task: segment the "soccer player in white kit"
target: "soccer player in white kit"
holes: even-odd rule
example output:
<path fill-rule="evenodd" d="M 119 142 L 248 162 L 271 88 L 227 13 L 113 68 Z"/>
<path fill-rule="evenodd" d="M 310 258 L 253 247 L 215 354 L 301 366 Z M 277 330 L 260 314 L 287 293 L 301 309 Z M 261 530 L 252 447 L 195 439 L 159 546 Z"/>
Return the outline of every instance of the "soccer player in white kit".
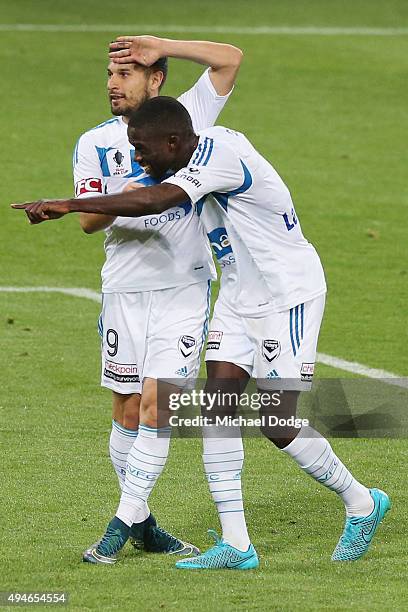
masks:
<path fill-rule="evenodd" d="M 85 211 L 137 216 L 149 210 L 159 214 L 189 197 L 201 217 L 221 259 L 228 256 L 229 265 L 222 261 L 223 277 L 211 327 L 206 355 L 210 387 L 216 388 L 219 379 L 247 380 L 250 374 L 257 379 L 258 388 L 267 392 L 274 389 L 284 389 L 279 407 L 269 405 L 267 414 L 288 418 L 295 415 L 298 391 L 310 388 L 320 325 L 323 313 L 326 284 L 320 260 L 314 248 L 303 236 L 289 191 L 275 170 L 254 148 L 243 134 L 221 127 L 214 127 L 195 134 L 188 113 L 175 99 L 163 97 L 145 103 L 129 120 L 129 137 L 135 148 L 135 157 L 155 177 L 161 177 L 170 167 L 176 173 L 159 185 L 118 196 L 91 199 L 84 203 L 71 200 L 40 202 L 23 205 L 32 223 L 59 217 L 68 212 Z M 380 489 L 369 489 L 357 481 L 336 455 L 328 442 L 309 426 L 298 428 L 285 425 L 272 428 L 263 426 L 262 433 L 297 462 L 299 467 L 323 485 L 336 492 L 345 504 L 346 526 L 331 558 L 337 561 L 357 560 L 366 552 L 381 520 L 390 507 L 389 497 Z M 239 434 L 217 425 L 209 425 L 204 430 L 204 465 L 213 498 L 218 510 L 223 532 L 222 538 L 204 554 L 176 562 L 176 567 L 186 569 L 253 569 L 260 563 L 249 538 L 245 521 L 240 480 L 243 463 L 243 446 Z M 123 493 L 118 510 L 105 535 L 111 544 L 108 557 L 121 548 L 129 536 L 129 527 L 120 517 L 128 502 Z M 151 453 L 158 453 L 164 446 L 152 440 L 149 449 Z M 136 460 L 132 467 L 136 470 L 140 467 Z"/>
<path fill-rule="evenodd" d="M 215 278 L 215 270 L 208 241 L 191 204 L 187 197 L 184 203 L 160 215 L 150 215 L 140 219 L 133 219 L 101 215 L 80 214 L 82 229 L 88 233 L 105 230 L 105 246 L 106 260 L 102 270 L 103 305 L 99 325 L 102 342 L 102 385 L 113 391 L 113 414 L 109 451 L 122 490 L 125 482 L 127 456 L 136 439 L 156 435 L 157 425 L 151 415 L 156 409 L 156 379 L 161 378 L 180 379 L 181 383 L 197 374 L 201 349 L 205 338 L 209 311 L 210 281 Z M 88 131 L 80 137 L 74 151 L 73 160 L 76 198 L 85 198 L 100 193 L 119 193 L 129 184 L 142 186 L 154 183 L 134 158 L 134 150 L 127 138 L 128 115 L 147 99 L 158 95 L 167 73 L 167 56 L 189 59 L 209 66 L 192 88 L 178 98 L 189 112 L 196 130 L 213 125 L 229 97 L 241 59 L 241 51 L 229 45 L 191 41 L 185 42 L 143 36 L 138 37 L 121 37 L 111 45 L 111 61 L 108 67 L 108 91 L 113 118 Z M 156 525 L 147 505 L 138 517 L 132 532 L 132 542 L 150 551 L 188 552 L 189 548 Z M 144 413 L 143 425 L 139 427 L 139 410 Z"/>

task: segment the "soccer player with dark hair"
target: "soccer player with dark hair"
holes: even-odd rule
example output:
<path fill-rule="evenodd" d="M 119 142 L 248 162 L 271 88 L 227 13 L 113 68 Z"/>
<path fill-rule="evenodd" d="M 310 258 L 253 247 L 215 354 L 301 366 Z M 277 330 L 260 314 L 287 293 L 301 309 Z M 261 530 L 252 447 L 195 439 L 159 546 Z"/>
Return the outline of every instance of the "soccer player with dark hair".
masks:
<path fill-rule="evenodd" d="M 196 135 L 189 116 L 182 105 L 172 98 L 160 97 L 147 102 L 130 117 L 128 133 L 135 150 L 135 159 L 157 180 L 171 169 L 175 173 L 158 185 L 120 195 L 94 198 L 82 203 L 76 200 L 44 201 L 22 205 L 32 224 L 59 217 L 69 212 L 84 211 L 135 216 L 145 215 L 148 210 L 157 215 L 190 197 L 213 243 L 223 235 L 223 248 L 220 253 L 221 286 L 210 327 L 206 357 L 209 388 L 222 388 L 222 379 L 236 380 L 245 385 L 250 376 L 257 380 L 258 389 L 266 394 L 283 389 L 279 406 L 270 403 L 263 414 L 287 421 L 295 416 L 299 392 L 311 388 L 319 332 L 325 304 L 326 284 L 323 269 L 317 252 L 303 235 L 289 190 L 271 164 L 259 154 L 243 134 L 223 127 L 208 128 Z M 329 442 L 309 425 L 299 428 L 279 422 L 275 427 L 262 426 L 262 434 L 297 463 L 300 468 L 324 486 L 335 492 L 344 503 L 346 514 L 345 528 L 332 555 L 333 561 L 350 561 L 358 559 L 365 554 L 382 519 L 391 506 L 387 493 L 375 488 L 369 489 L 358 481 L 336 455 Z M 213 423 L 203 428 L 204 466 L 222 526 L 223 536 L 204 554 L 177 562 L 176 567 L 186 569 L 251 569 L 258 566 L 258 557 L 248 535 L 244 514 L 240 477 L 243 464 L 243 448 L 239 431 Z M 126 476 L 129 489 L 124 489 L 117 513 L 108 526 L 98 551 L 111 559 L 129 538 L 129 526 L 121 519 L 123 508 L 141 504 L 150 491 L 143 493 Z M 151 439 L 145 451 L 161 458 L 159 473 L 166 459 L 161 441 Z M 134 473 L 144 468 L 137 454 L 128 460 Z M 222 259 L 233 254 L 232 266 L 222 266 Z"/>
<path fill-rule="evenodd" d="M 125 485 L 126 466 L 128 454 L 138 436 L 141 441 L 157 434 L 153 421 L 145 419 L 143 428 L 139 428 L 140 409 L 146 414 L 156 410 L 157 378 L 179 379 L 181 386 L 196 376 L 209 313 L 210 281 L 216 276 L 208 241 L 190 202 L 185 198 L 184 202 L 163 214 L 130 219 L 102 214 L 80 214 L 80 224 L 88 235 L 104 229 L 106 261 L 102 270 L 103 305 L 99 325 L 102 342 L 102 385 L 112 390 L 113 399 L 112 426 L 109 445 L 110 457 L 122 490 Z M 192 118 L 196 131 L 213 125 L 231 93 L 242 57 L 241 51 L 231 45 L 200 41 L 181 41 L 145 36 L 120 37 L 110 45 L 107 86 L 111 110 L 114 117 L 84 133 L 75 147 L 73 159 L 76 198 L 82 199 L 99 193 L 111 194 L 120 192 L 130 185 L 142 187 L 153 183 L 152 179 L 134 158 L 134 150 L 127 138 L 128 117 L 147 100 L 158 95 L 167 77 L 168 57 L 185 59 L 209 66 L 194 85 L 178 98 Z M 146 503 L 140 510 L 131 533 L 131 542 L 147 551 L 188 553 L 196 550 L 158 527 Z M 92 551 L 84 554 L 92 560 Z M 191 251 L 192 242 L 197 248 Z"/>

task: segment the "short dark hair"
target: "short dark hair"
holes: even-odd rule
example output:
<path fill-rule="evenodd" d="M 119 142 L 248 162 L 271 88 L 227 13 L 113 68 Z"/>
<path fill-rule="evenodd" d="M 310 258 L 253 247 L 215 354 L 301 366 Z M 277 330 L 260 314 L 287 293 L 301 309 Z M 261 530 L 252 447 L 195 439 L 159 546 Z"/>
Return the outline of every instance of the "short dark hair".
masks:
<path fill-rule="evenodd" d="M 163 74 L 163 79 L 160 85 L 159 90 L 160 91 L 163 86 L 164 85 L 167 78 L 168 70 L 168 58 L 166 57 L 161 57 L 163 58 L 159 58 L 149 69 L 151 73 L 152 72 L 161 71 Z"/>
<path fill-rule="evenodd" d="M 130 129 L 139 128 L 150 128 L 157 129 L 164 134 L 176 133 L 186 135 L 194 134 L 191 118 L 189 113 L 185 107 L 176 99 L 168 96 L 159 96 L 150 99 L 143 103 L 138 109 L 131 113 L 128 126 Z"/>

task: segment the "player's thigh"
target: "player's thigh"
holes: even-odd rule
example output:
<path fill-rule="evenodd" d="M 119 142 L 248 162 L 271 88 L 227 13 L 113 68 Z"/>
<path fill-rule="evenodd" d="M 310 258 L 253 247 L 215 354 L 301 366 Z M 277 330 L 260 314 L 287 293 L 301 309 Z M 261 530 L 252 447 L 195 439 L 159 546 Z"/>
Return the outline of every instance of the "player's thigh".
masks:
<path fill-rule="evenodd" d="M 239 371 L 226 365 L 217 367 L 216 362 L 228 364 L 232 364 L 245 372 L 250 376 L 252 375 L 254 355 L 254 350 L 252 342 L 248 336 L 243 318 L 230 309 L 226 303 L 219 297 L 215 305 L 213 315 L 210 324 L 206 347 L 205 362 L 212 365 L 207 366 L 209 378 L 217 378 L 218 376 L 228 378 L 234 376 L 241 377 Z"/>
<path fill-rule="evenodd" d="M 187 380 L 196 377 L 199 371 L 201 350 L 205 339 L 207 329 L 210 304 L 210 288 L 209 283 L 205 282 L 191 285 L 158 291 L 154 292 L 151 309 L 147 340 L 147 347 L 143 373 L 143 377 L 165 380 L 179 386 L 184 386 Z"/>
<path fill-rule="evenodd" d="M 324 310 L 325 296 L 323 295 L 283 312 L 275 313 L 263 318 L 246 320 L 248 332 L 252 339 L 255 347 L 254 370 L 254 376 L 260 389 L 281 389 L 289 391 L 297 391 L 310 390 L 313 376 L 316 356 L 318 337 Z"/>
<path fill-rule="evenodd" d="M 104 294 L 101 319 L 102 351 L 102 363 L 101 384 L 115 392 L 122 395 L 141 393 L 142 372 L 146 341 L 146 332 L 148 321 L 148 310 L 149 293 L 120 293 Z"/>

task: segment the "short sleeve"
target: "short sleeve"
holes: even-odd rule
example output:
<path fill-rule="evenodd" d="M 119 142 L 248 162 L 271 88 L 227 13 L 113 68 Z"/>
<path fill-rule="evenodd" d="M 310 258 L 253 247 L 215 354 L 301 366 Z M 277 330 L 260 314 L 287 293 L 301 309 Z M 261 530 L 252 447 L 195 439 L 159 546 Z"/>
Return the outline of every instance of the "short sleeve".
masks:
<path fill-rule="evenodd" d="M 227 101 L 233 90 L 224 96 L 218 95 L 211 81 L 208 68 L 201 76 L 191 89 L 182 94 L 178 99 L 188 111 L 192 119 L 194 130 L 197 131 L 213 126 Z"/>
<path fill-rule="evenodd" d="M 103 193 L 103 189 L 104 181 L 99 159 L 96 149 L 90 141 L 88 132 L 80 137 L 75 147 L 73 155 L 73 169 L 75 192 L 75 197 L 80 198 L 93 196 L 99 193 Z"/>
<path fill-rule="evenodd" d="M 210 193 L 217 192 L 225 194 L 232 193 L 241 187 L 245 179 L 243 166 L 237 154 L 228 147 L 214 145 L 212 138 L 206 138 L 199 143 L 202 145 L 201 151 L 210 151 L 212 145 L 212 150 L 205 166 L 197 162 L 201 156 L 199 147 L 194 154 L 188 166 L 180 170 L 174 175 L 168 178 L 163 182 L 177 185 L 185 191 L 193 204 Z M 202 159 L 206 159 L 205 155 Z"/>

